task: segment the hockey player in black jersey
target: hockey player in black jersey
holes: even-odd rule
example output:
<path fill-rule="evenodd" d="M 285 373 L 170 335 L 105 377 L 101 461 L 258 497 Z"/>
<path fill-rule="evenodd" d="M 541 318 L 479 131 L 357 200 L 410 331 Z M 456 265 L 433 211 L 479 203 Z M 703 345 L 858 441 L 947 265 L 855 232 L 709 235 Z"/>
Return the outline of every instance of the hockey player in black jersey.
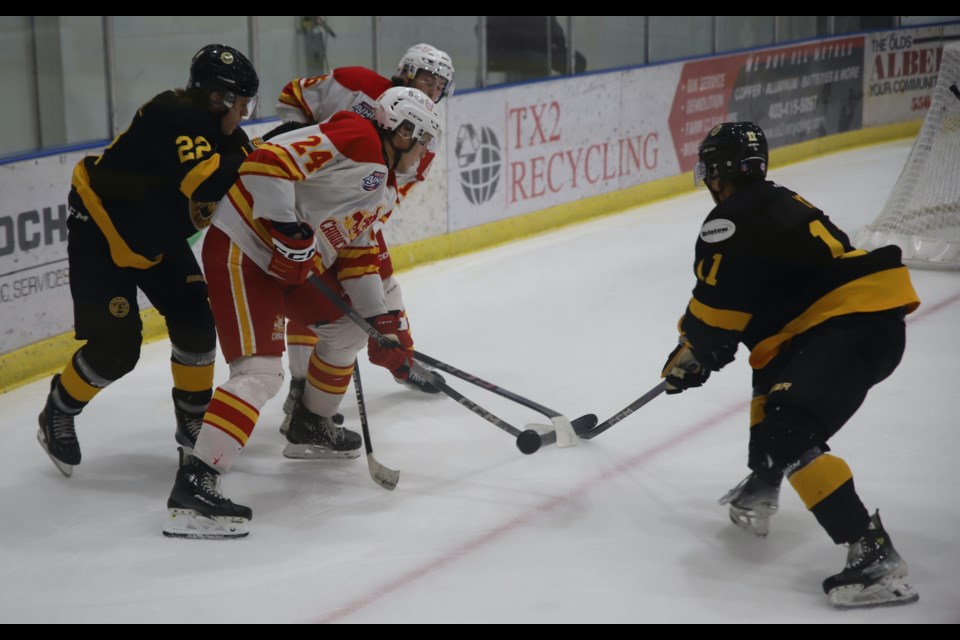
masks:
<path fill-rule="evenodd" d="M 142 326 L 136 291 L 141 290 L 165 319 L 170 339 L 176 441 L 191 448 L 212 395 L 216 335 L 203 275 L 187 239 L 208 225 L 215 205 L 234 182 L 250 141 L 238 124 L 252 113 L 259 85 L 256 70 L 238 50 L 217 43 L 204 47 L 192 59 L 188 87 L 160 93 L 140 108 L 127 128 L 98 156 L 85 157 L 75 168 L 69 195 L 68 254 L 76 339 L 86 341 L 52 380 L 50 392 L 39 420 L 38 440 L 59 470 L 67 477 L 82 458 L 74 424 L 76 415 L 103 389 L 133 370 L 140 356 Z"/>
<path fill-rule="evenodd" d="M 823 588 L 836 608 L 849 608 L 904 604 L 918 600 L 916 592 L 904 582 L 908 567 L 894 548 L 876 513 L 871 516 L 855 491 L 852 472 L 844 460 L 831 454 L 827 442 L 858 410 L 870 388 L 890 375 L 900 362 L 905 346 L 905 316 L 920 305 L 898 247 L 888 246 L 869 252 L 854 249 L 847 237 L 821 210 L 791 190 L 766 180 L 768 149 L 764 132 L 752 122 L 736 122 L 717 125 L 700 144 L 695 180 L 708 188 L 716 204 L 701 227 L 695 250 L 696 287 L 679 325 L 680 337 L 663 370 L 669 394 L 704 384 L 711 373 L 731 362 L 740 343 L 748 349 L 753 381 L 748 458 L 750 475 L 721 499 L 735 524 L 762 537 L 768 534 L 770 517 L 777 511 L 780 484 L 784 475 L 834 543 L 849 545 L 845 570 L 824 580 Z"/>

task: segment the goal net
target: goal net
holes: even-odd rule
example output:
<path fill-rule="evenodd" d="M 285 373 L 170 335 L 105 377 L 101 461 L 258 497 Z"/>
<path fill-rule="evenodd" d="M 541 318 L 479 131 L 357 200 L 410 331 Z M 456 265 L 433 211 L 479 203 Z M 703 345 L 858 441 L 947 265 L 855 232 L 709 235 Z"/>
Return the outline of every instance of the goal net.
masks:
<path fill-rule="evenodd" d="M 946 269 L 960 269 L 960 42 L 944 46 L 941 66 L 929 109 L 903 169 L 883 209 L 874 222 L 866 226 L 854 240 L 854 245 L 867 250 L 894 243 L 902 248 L 904 263 L 915 267 Z"/>

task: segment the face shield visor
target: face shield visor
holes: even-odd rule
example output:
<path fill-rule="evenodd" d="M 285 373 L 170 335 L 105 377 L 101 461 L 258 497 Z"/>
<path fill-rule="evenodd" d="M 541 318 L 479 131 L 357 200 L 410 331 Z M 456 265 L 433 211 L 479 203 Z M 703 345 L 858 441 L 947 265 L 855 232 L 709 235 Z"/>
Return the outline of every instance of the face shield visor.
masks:
<path fill-rule="evenodd" d="M 217 107 L 222 107 L 228 111 L 235 109 L 240 112 L 241 120 L 249 120 L 255 111 L 258 99 L 258 95 L 250 96 L 242 96 L 230 91 L 210 91 L 209 100 L 211 104 Z"/>
<path fill-rule="evenodd" d="M 700 159 L 694 167 L 693 174 L 694 186 L 698 189 L 706 189 L 707 187 L 706 181 L 709 180 L 715 179 L 719 176 L 719 172 L 715 163 L 709 165 L 704 161 Z"/>
<path fill-rule="evenodd" d="M 412 150 L 415 143 L 424 146 L 427 150 L 433 152 L 439 141 L 430 132 L 421 129 L 418 134 L 415 127 L 409 120 L 405 120 L 394 132 L 402 139 L 409 141 L 406 147 L 407 151 Z"/>

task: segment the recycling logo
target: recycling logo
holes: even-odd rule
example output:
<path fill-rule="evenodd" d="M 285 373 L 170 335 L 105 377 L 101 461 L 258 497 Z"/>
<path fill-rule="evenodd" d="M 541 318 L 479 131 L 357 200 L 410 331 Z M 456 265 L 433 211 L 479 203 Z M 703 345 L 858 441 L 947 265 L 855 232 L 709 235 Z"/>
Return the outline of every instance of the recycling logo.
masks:
<path fill-rule="evenodd" d="M 493 130 L 485 126 L 476 127 L 471 124 L 463 124 L 458 131 L 455 148 L 460 183 L 464 193 L 470 203 L 477 205 L 490 200 L 496 191 L 502 172 L 502 158 L 501 149 L 496 135 Z"/>

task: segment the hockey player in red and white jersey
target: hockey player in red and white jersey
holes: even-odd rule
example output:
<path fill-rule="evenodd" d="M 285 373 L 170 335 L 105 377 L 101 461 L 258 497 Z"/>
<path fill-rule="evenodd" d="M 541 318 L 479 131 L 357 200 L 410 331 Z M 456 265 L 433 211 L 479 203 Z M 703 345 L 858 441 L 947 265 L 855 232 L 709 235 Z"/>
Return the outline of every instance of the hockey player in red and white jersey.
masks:
<path fill-rule="evenodd" d="M 240 167 L 239 178 L 217 207 L 215 220 L 204 241 L 202 256 L 221 350 L 230 368 L 230 379 L 215 390 L 192 454 L 181 451 L 181 464 L 168 502 L 169 520 L 163 532 L 172 537 L 217 538 L 246 536 L 252 510 L 223 498 L 219 490 L 219 475 L 227 471 L 248 441 L 263 405 L 283 387 L 284 318 L 313 325 L 319 339 L 308 366 L 309 385 L 291 420 L 284 456 L 294 458 L 357 458 L 362 442 L 359 434 L 338 426 L 333 420 L 351 378 L 358 352 L 367 344 L 369 360 L 401 377 L 408 375 L 414 361 L 401 334 L 397 315 L 390 314 L 381 280 L 377 232 L 398 200 L 396 174 L 411 170 L 442 136 L 442 122 L 431 99 L 416 88 L 397 87 L 388 89 L 373 105 L 372 120 L 350 111 L 339 112 L 324 123 L 301 128 L 276 137 L 260 146 Z M 396 347 L 384 347 L 372 340 L 306 279 L 312 273 L 321 278 L 382 333 L 396 340 Z"/>
<path fill-rule="evenodd" d="M 268 140 L 273 135 L 309 124 L 322 122 L 338 111 L 349 110 L 369 117 L 376 97 L 392 86 L 406 86 L 420 89 L 436 103 L 454 92 L 454 69 L 450 56 L 428 44 L 417 44 L 409 49 L 400 60 L 396 75 L 388 79 L 365 67 L 343 67 L 325 75 L 293 79 L 282 89 L 277 106 L 277 114 L 285 123 L 263 137 Z M 280 430 L 286 434 L 291 417 L 304 388 L 309 357 L 318 337 L 305 325 L 290 319 L 286 326 L 289 363 L 291 376 L 289 392 L 283 408 L 285 415 Z M 414 349 L 399 282 L 394 277 L 389 251 L 383 235 L 379 233 L 381 261 L 380 270 L 390 311 L 398 317 L 402 333 Z M 400 195 L 405 196 L 416 183 L 425 180 L 435 154 L 428 151 L 414 170 L 397 174 Z M 415 390 L 433 394 L 439 391 L 425 379 L 414 373 L 405 378 L 395 376 L 396 380 Z"/>

